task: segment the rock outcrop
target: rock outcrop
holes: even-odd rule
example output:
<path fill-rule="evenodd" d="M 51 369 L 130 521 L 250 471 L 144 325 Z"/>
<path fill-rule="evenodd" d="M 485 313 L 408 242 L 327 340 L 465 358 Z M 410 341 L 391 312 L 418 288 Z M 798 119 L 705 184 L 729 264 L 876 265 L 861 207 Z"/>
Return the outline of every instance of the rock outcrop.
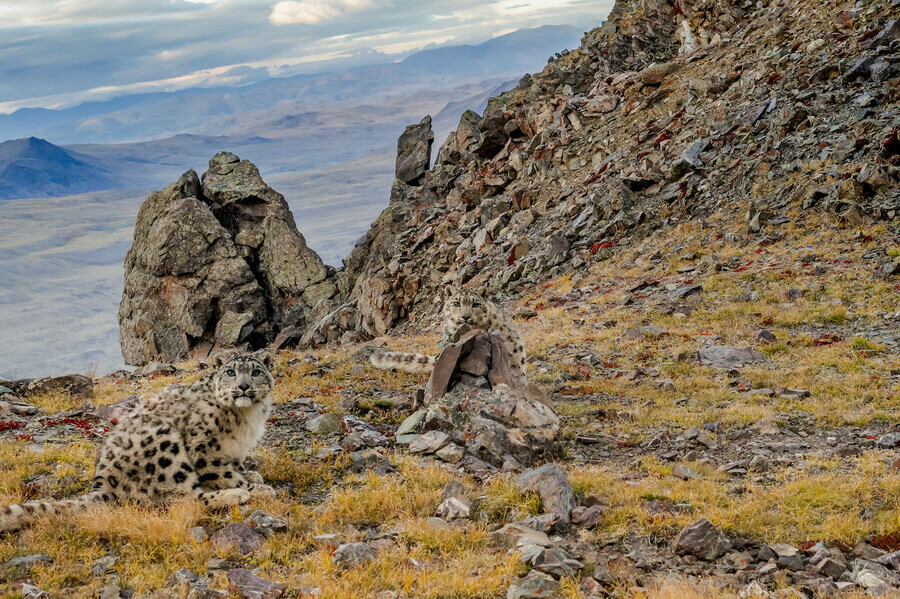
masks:
<path fill-rule="evenodd" d="M 152 361 L 173 362 L 192 354 L 206 355 L 217 345 L 239 345 L 257 348 L 270 344 L 278 333 L 290 328 L 305 328 L 309 312 L 318 302 L 329 299 L 336 291 L 333 273 L 306 244 L 282 195 L 267 187 L 253 164 L 226 152 L 213 157 L 202 183 L 193 170 L 162 191 L 152 193 L 139 210 L 133 244 L 126 257 L 124 290 L 119 312 L 120 342 L 126 363 L 142 366 Z"/>
<path fill-rule="evenodd" d="M 429 168 L 434 135 L 432 131 L 431 116 L 427 116 L 417 125 L 409 125 L 398 141 L 398 151 L 396 161 L 395 177 L 404 183 L 410 185 L 415 185 L 420 182 L 422 177 Z"/>
<path fill-rule="evenodd" d="M 559 420 L 545 395 L 537 388 L 529 385 L 509 352 L 504 349 L 497 332 L 489 334 L 479 329 L 465 334 L 458 342 L 448 345 L 439 356 L 425 390 L 425 409 L 412 415 L 399 429 L 398 436 L 404 435 L 413 453 L 435 454 L 446 461 L 458 462 L 477 475 L 507 465 L 515 468 L 532 464 L 536 457 L 552 455 L 559 433 Z"/>

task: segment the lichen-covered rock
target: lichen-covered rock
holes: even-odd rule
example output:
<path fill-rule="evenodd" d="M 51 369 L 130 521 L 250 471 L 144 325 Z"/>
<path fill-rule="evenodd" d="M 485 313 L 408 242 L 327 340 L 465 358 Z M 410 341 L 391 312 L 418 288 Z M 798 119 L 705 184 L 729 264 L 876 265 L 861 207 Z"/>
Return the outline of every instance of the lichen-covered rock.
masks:
<path fill-rule="evenodd" d="M 332 273 L 306 244 L 282 195 L 267 186 L 253 164 L 227 152 L 213 156 L 202 183 L 194 171 L 187 172 L 175 183 L 150 195 L 139 210 L 132 246 L 125 260 L 125 283 L 119 312 L 120 342 L 126 363 L 137 365 L 181 360 L 194 351 L 206 356 L 217 345 L 238 345 L 258 349 L 273 341 L 278 332 L 289 327 L 305 327 L 312 306 L 337 292 Z"/>
<path fill-rule="evenodd" d="M 426 116 L 418 125 L 409 125 L 398 141 L 395 176 L 406 184 L 417 185 L 429 167 L 433 140 L 432 121 L 430 116 Z"/>

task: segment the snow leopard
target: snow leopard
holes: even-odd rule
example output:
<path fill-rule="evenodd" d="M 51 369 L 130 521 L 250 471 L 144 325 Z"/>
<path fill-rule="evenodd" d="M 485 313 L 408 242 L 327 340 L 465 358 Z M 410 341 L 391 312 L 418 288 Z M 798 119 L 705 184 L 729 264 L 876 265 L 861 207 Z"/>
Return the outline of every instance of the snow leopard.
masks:
<path fill-rule="evenodd" d="M 239 351 L 222 351 L 211 358 L 212 372 L 189 386 L 171 386 L 154 397 L 146 398 L 118 422 L 103 440 L 96 461 L 91 489 L 82 496 L 57 501 L 37 500 L 0 508 L 0 531 L 18 529 L 46 514 L 71 512 L 95 503 L 131 501 L 158 505 L 180 496 L 190 495 L 198 498 L 205 507 L 212 509 L 244 503 L 253 495 L 272 496 L 274 491 L 257 472 L 243 470 L 243 461 L 263 435 L 272 407 L 271 395 L 275 381 L 271 371 L 273 356 L 268 352 L 254 355 Z"/>
<path fill-rule="evenodd" d="M 456 341 L 461 330 L 476 328 L 499 332 L 505 349 L 510 352 L 522 373 L 526 370 L 526 352 L 524 340 L 513 323 L 496 304 L 486 298 L 486 292 L 450 286 L 443 310 L 443 334 L 442 347 L 448 343 Z M 437 357 L 414 353 L 392 352 L 375 352 L 370 357 L 370 362 L 379 369 L 395 369 L 415 373 L 428 373 L 432 371 Z"/>

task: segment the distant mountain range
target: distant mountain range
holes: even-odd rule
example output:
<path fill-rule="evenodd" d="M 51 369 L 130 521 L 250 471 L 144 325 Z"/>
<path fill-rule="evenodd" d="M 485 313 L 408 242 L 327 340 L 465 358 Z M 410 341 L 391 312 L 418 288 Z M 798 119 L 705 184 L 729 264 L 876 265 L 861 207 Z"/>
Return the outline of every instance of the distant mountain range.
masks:
<path fill-rule="evenodd" d="M 269 173 L 292 173 L 353 160 L 380 150 L 392 155 L 396 138 L 407 123 L 432 113 L 436 136 L 435 151 L 466 109 L 482 110 L 487 98 L 515 82 L 525 72 L 539 70 L 557 49 L 577 46 L 582 33 L 570 26 L 546 26 L 503 35 L 478 45 L 451 46 L 422 51 L 398 62 L 358 67 L 335 72 L 269 79 L 240 87 L 191 89 L 168 93 L 139 94 L 57 110 L 23 109 L 0 117 L 0 136 L 22 138 L 0 144 L 0 201 L 36 197 L 57 197 L 108 189 L 165 185 L 190 166 L 204 171 L 207 158 L 224 149 L 249 157 Z"/>
<path fill-rule="evenodd" d="M 445 89 L 488 77 L 511 76 L 542 68 L 548 58 L 561 48 L 576 47 L 583 33 L 574 27 L 560 25 L 521 30 L 474 45 L 451 46 L 422 51 L 398 62 L 371 65 L 324 73 L 269 79 L 238 87 L 194 88 L 172 92 L 129 95 L 101 102 L 90 102 L 58 110 L 24 108 L 7 115 L 0 115 L 0 136 L 7 139 L 36 136 L 64 145 L 83 143 L 121 143 L 168 137 L 182 133 L 206 135 L 252 135 L 259 126 L 316 106 L 328 106 L 338 103 L 372 103 L 391 97 L 405 96 L 420 90 Z"/>
<path fill-rule="evenodd" d="M 120 187 L 120 182 L 95 158 L 65 149 L 38 138 L 32 137 L 0 143 L 0 200 L 41 196 L 62 196 L 109 188 Z"/>

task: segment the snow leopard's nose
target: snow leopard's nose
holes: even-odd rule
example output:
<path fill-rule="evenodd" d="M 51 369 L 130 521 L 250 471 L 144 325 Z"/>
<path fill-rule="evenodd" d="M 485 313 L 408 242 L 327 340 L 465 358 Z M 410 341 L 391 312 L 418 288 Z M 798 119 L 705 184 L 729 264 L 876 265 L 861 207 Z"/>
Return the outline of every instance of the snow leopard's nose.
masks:
<path fill-rule="evenodd" d="M 242 382 L 237 385 L 237 387 L 243 392 L 245 392 L 249 390 L 251 386 L 248 382 Z"/>

